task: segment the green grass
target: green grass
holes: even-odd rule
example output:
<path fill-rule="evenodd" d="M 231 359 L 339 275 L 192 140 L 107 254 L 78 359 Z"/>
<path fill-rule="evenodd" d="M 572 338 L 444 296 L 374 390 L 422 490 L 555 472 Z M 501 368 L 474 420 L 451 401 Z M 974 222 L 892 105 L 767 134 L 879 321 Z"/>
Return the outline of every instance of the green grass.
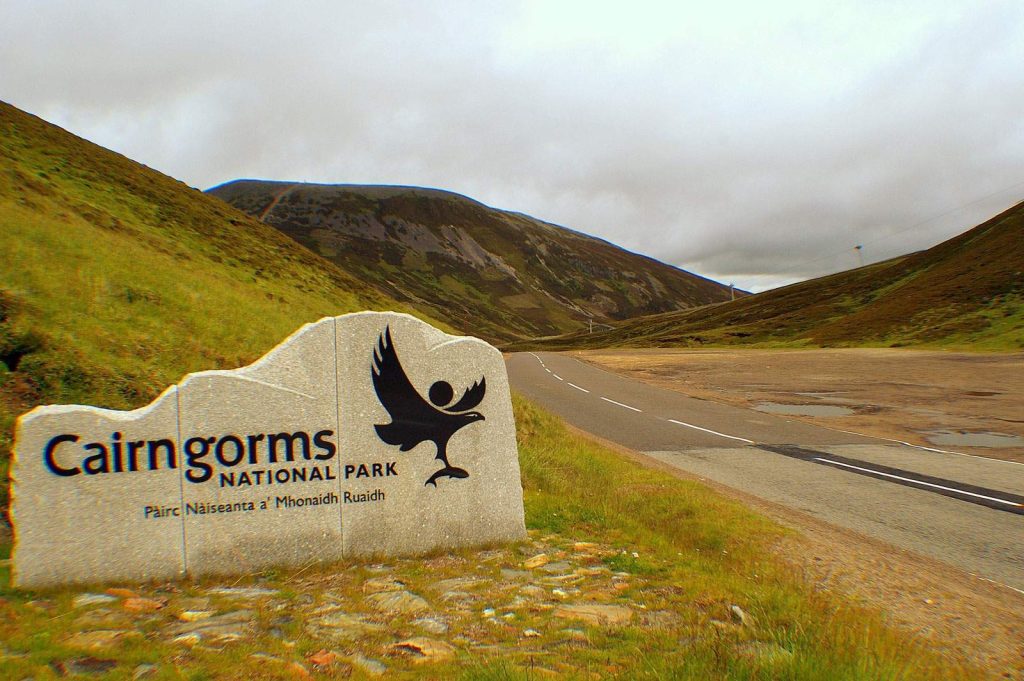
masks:
<path fill-rule="evenodd" d="M 0 102 L 0 227 L 5 255 L 0 260 L 0 479 L 6 481 L 14 418 L 37 404 L 78 402 L 119 409 L 140 407 L 191 371 L 242 366 L 258 358 L 305 322 L 361 309 L 390 309 L 417 313 L 325 261 L 278 232 L 181 183 L 71 135 Z M 0 484 L 0 507 L 6 507 L 6 486 Z"/>

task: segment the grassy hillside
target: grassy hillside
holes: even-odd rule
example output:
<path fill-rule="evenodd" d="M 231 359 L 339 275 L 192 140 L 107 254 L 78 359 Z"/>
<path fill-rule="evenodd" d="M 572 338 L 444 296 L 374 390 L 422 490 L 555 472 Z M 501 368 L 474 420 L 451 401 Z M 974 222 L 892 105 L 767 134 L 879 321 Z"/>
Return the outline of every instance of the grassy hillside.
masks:
<path fill-rule="evenodd" d="M 14 417 L 39 403 L 82 402 L 115 408 L 140 407 L 188 371 L 234 367 L 251 362 L 305 322 L 358 309 L 408 309 L 273 229 L 186 185 L 77 137 L 9 105 L 0 102 L 0 233 L 4 239 L 0 264 L 0 479 L 4 480 Z"/>
<path fill-rule="evenodd" d="M 807 346 L 936 346 L 999 350 L 1024 349 L 1024 204 L 1019 204 L 967 232 L 927 250 L 885 262 L 797 284 L 727 303 L 681 312 L 651 316 L 622 323 L 613 332 L 569 335 L 536 343 L 519 343 L 515 347 L 573 348 L 726 345 L 741 344 Z"/>
<path fill-rule="evenodd" d="M 683 309 L 729 299 L 728 287 L 612 245 L 607 242 L 519 214 L 493 209 L 460 195 L 437 190 L 407 187 L 299 184 L 241 179 L 212 189 L 208 192 L 255 216 L 393 295 L 459 327 L 491 340 L 550 335 L 585 328 L 590 318 L 602 324 L 647 314 Z"/>

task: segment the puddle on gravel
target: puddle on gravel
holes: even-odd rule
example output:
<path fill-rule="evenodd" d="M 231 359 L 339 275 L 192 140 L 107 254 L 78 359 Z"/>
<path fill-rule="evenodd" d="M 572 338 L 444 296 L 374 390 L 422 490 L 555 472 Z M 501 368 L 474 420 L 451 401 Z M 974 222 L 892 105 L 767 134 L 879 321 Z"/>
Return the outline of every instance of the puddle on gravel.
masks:
<path fill-rule="evenodd" d="M 850 408 L 833 405 L 811 404 L 786 404 L 770 402 L 761 402 L 753 408 L 759 411 L 772 414 L 791 415 L 822 416 L 829 417 L 850 415 L 855 412 Z"/>
<path fill-rule="evenodd" d="M 934 431 L 926 437 L 932 443 L 938 445 L 995 448 L 1020 447 L 1024 446 L 1024 437 L 992 432 Z"/>

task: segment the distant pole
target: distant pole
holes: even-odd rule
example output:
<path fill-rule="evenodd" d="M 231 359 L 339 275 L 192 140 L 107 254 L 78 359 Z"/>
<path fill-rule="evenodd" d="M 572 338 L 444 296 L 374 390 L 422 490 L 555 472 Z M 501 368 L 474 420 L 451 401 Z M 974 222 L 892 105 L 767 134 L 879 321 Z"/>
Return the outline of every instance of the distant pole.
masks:
<path fill-rule="evenodd" d="M 589 333 L 592 334 L 593 332 L 593 319 L 591 318 L 588 319 L 589 323 Z"/>
<path fill-rule="evenodd" d="M 863 257 L 862 252 L 863 246 L 858 244 L 855 247 L 856 254 L 858 259 L 858 266 L 863 268 Z"/>
<path fill-rule="evenodd" d="M 731 300 L 735 300 L 735 293 L 734 284 L 730 282 L 730 292 Z"/>

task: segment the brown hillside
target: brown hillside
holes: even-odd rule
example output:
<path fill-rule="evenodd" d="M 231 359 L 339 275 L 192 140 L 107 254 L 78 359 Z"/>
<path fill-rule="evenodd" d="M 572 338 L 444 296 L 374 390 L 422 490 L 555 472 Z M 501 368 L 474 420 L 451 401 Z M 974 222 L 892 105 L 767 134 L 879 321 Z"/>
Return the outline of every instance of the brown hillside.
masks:
<path fill-rule="evenodd" d="M 515 213 L 497 210 L 463 196 L 439 190 L 408 187 L 296 184 L 241 179 L 212 189 L 208 192 L 277 228 L 343 268 L 464 331 L 495 340 L 551 335 L 587 327 L 591 318 L 598 323 L 613 323 L 632 317 L 693 307 L 729 299 L 729 288 L 595 238 Z"/>
<path fill-rule="evenodd" d="M 636 347 L 717 344 L 772 344 L 838 346 L 863 345 L 956 345 L 995 349 L 1017 349 L 1024 346 L 1024 204 L 1018 204 L 969 231 L 925 251 L 881 263 L 773 290 L 727 303 L 679 313 L 662 314 L 626 322 L 614 330 L 591 335 L 577 334 L 543 341 L 543 347 L 555 348 L 629 346 Z"/>

